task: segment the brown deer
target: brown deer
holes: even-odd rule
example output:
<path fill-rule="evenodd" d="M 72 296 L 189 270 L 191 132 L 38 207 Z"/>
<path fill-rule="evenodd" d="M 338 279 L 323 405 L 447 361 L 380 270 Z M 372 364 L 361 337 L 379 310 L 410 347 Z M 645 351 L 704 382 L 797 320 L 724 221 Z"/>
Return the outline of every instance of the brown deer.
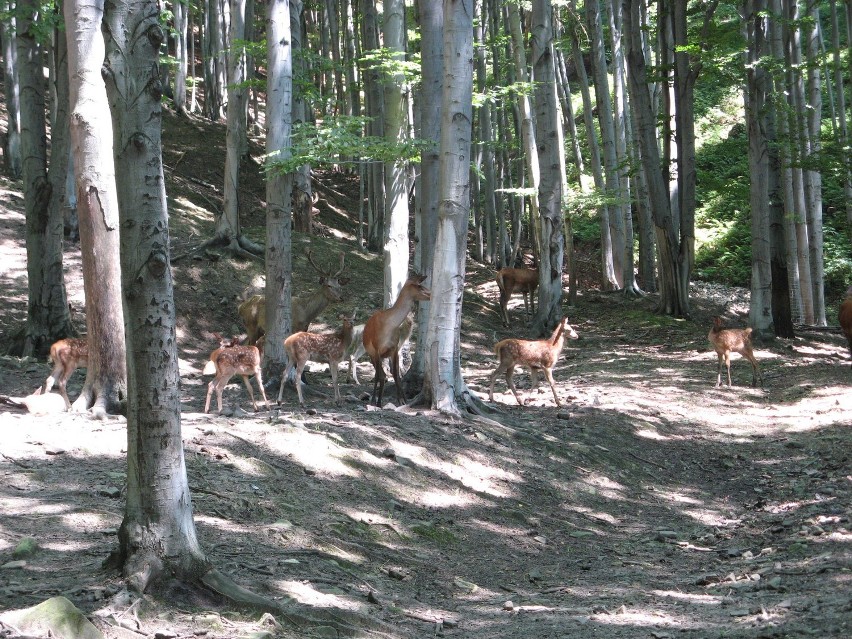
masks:
<path fill-rule="evenodd" d="M 343 294 L 342 287 L 349 283 L 350 279 L 340 277 L 345 268 L 344 262 L 345 258 L 344 253 L 340 253 L 340 269 L 334 273 L 322 269 L 315 262 L 310 250 L 307 256 L 310 264 L 320 273 L 319 288 L 308 294 L 293 299 L 291 304 L 292 312 L 292 332 L 307 331 L 310 324 L 330 303 L 342 301 Z M 248 334 L 247 343 L 251 345 L 255 344 L 258 338 L 265 333 L 266 325 L 265 299 L 263 295 L 254 295 L 238 306 L 238 312 L 246 327 Z"/>
<path fill-rule="evenodd" d="M 362 337 L 364 348 L 372 363 L 375 371 L 373 392 L 370 400 L 377 406 L 381 405 L 386 376 L 382 362 L 387 358 L 390 363 L 390 367 L 396 386 L 397 398 L 400 405 L 405 403 L 401 380 L 399 357 L 401 326 L 418 301 L 429 301 L 431 296 L 430 290 L 421 284 L 427 276 L 414 275 L 406 281 L 392 307 L 375 312 L 366 322 Z"/>
<path fill-rule="evenodd" d="M 850 286 L 847 291 L 845 300 L 841 304 L 839 312 L 839 322 L 843 333 L 847 340 L 850 353 L 850 357 L 852 357 L 852 286 Z"/>
<path fill-rule="evenodd" d="M 752 387 L 756 386 L 759 377 L 761 388 L 763 384 L 763 378 L 756 359 L 753 353 L 751 338 L 752 328 L 739 329 L 733 328 L 724 328 L 720 317 L 713 317 L 713 326 L 708 334 L 708 338 L 718 356 L 718 370 L 716 388 L 720 388 L 723 362 L 727 368 L 728 386 L 732 386 L 731 377 L 731 362 L 730 357 L 732 352 L 737 352 L 751 362 L 753 369 Z"/>
<path fill-rule="evenodd" d="M 208 413 L 213 390 L 216 389 L 218 412 L 222 412 L 222 396 L 223 390 L 233 376 L 237 374 L 241 376 L 247 389 L 255 411 L 257 411 L 257 405 L 249 380 L 249 375 L 254 375 L 265 404 L 269 409 L 269 403 L 264 390 L 261 371 L 261 359 L 260 352 L 256 346 L 236 345 L 227 345 L 231 340 L 224 339 L 219 334 L 215 334 L 220 342 L 220 347 L 212 352 L 203 372 L 204 375 L 215 374 L 215 378 L 209 383 L 204 412 Z"/>
<path fill-rule="evenodd" d="M 44 386 L 44 394 L 49 393 L 55 382 L 64 401 L 67 410 L 71 405 L 66 389 L 67 382 L 77 368 L 88 368 L 88 341 L 84 338 L 66 338 L 52 344 L 48 360 L 54 367 L 50 375 L 46 380 Z"/>
<path fill-rule="evenodd" d="M 501 320 L 505 326 L 509 326 L 509 320 L 507 307 L 510 297 L 515 293 L 523 293 L 525 311 L 527 316 L 535 312 L 535 296 L 539 283 L 539 269 L 511 268 L 506 267 L 496 272 L 496 281 L 499 289 L 500 299 L 499 298 Z"/>
<path fill-rule="evenodd" d="M 526 366 L 530 371 L 533 387 L 538 388 L 538 372 L 543 371 L 552 391 L 557 406 L 562 407 L 557 395 L 552 370 L 561 354 L 566 336 L 571 339 L 578 339 L 578 335 L 568 322 L 568 318 L 564 317 L 558 324 L 549 339 L 532 341 L 517 339 L 505 339 L 495 344 L 494 350 L 499 360 L 499 365 L 490 378 L 489 400 L 493 402 L 493 391 L 496 378 L 501 373 L 505 373 L 508 388 L 512 391 L 519 405 L 523 405 L 513 382 L 515 365 Z"/>
<path fill-rule="evenodd" d="M 341 314 L 342 327 L 338 332 L 322 334 L 306 332 L 298 332 L 290 335 L 284 341 L 284 348 L 288 358 L 288 366 L 281 380 L 277 402 L 281 403 L 285 381 L 287 380 L 292 369 L 296 369 L 294 378 L 300 405 L 304 404 L 301 379 L 304 368 L 309 359 L 328 362 L 331 375 L 335 401 L 339 403 L 341 399 L 337 380 L 339 363 L 343 360 L 346 352 L 353 339 L 353 324 L 355 313 L 350 317 Z"/>
<path fill-rule="evenodd" d="M 345 357 L 348 361 L 349 365 L 349 377 L 350 381 L 357 385 L 360 384 L 357 372 L 357 361 L 366 353 L 363 342 L 363 333 L 365 324 L 360 324 L 353 327 L 353 334 L 352 341 L 347 349 Z M 400 327 L 398 347 L 400 351 L 410 339 L 414 328 L 414 322 L 412 316 L 407 316 Z"/>

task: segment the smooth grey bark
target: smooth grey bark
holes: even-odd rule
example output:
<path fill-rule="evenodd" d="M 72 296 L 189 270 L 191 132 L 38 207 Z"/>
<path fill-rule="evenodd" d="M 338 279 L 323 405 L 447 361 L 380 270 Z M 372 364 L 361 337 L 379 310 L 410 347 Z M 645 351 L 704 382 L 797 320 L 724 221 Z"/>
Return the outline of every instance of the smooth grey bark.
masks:
<path fill-rule="evenodd" d="M 414 266 L 418 273 L 427 274 L 432 272 L 438 215 L 439 193 L 441 106 L 443 75 L 443 8 L 441 3 L 426 0 L 417 3 L 419 25 L 421 32 L 421 80 L 415 102 L 421 138 L 430 140 L 431 144 L 421 152 L 420 170 L 415 183 L 416 210 L 415 215 L 415 245 Z M 411 367 L 405 377 L 407 386 L 419 386 L 425 373 L 426 351 L 426 339 L 417 339 Z M 419 335 L 425 336 L 429 327 L 430 302 L 426 301 L 418 304 L 417 319 Z"/>
<path fill-rule="evenodd" d="M 168 217 L 161 153 L 161 90 L 157 64 L 159 49 L 166 36 L 158 23 L 156 2 L 149 0 L 112 1 L 105 17 L 106 61 L 104 65 L 115 143 L 112 147 L 118 181 L 118 197 L 121 214 L 121 252 L 124 301 L 126 313 L 128 388 L 128 442 L 127 505 L 119 533 L 121 566 L 131 586 L 141 592 L 159 580 L 199 578 L 210 569 L 196 537 L 181 437 L 180 392 L 174 298 L 170 264 Z M 94 75 L 100 77 L 100 68 L 94 67 Z"/>
<path fill-rule="evenodd" d="M 76 173 L 76 188 L 86 307 L 86 322 L 90 348 L 86 379 L 81 394 L 72 406 L 74 410 L 84 410 L 91 407 L 109 413 L 124 412 L 123 402 L 127 396 L 126 348 L 121 285 L 119 211 L 113 154 L 113 131 L 106 91 L 101 73 L 105 51 L 104 37 L 100 29 L 104 11 L 103 4 L 74 1 L 64 5 L 66 33 L 68 50 L 70 127 Z"/>
<path fill-rule="evenodd" d="M 478 403 L 467 388 L 460 368 L 460 332 L 465 273 L 466 240 L 470 202 L 470 160 L 471 154 L 473 68 L 473 0 L 444 0 L 444 77 L 441 113 L 440 165 L 439 188 L 440 198 L 431 286 L 432 294 L 429 323 L 425 340 L 427 344 L 426 371 L 423 394 L 432 408 L 451 415 L 460 415 L 459 403 L 463 401 L 470 410 Z"/>
<path fill-rule="evenodd" d="M 204 23 L 202 37 L 204 85 L 204 115 L 213 121 L 220 121 L 224 115 L 227 66 L 225 59 L 225 22 L 224 7 L 228 0 L 205 0 Z"/>
<path fill-rule="evenodd" d="M 353 0 L 343 0 L 345 31 L 344 53 L 346 88 L 346 114 L 353 116 L 359 116 L 361 112 L 361 103 L 356 51 L 356 43 L 352 4 Z"/>
<path fill-rule="evenodd" d="M 313 209 L 311 178 L 311 167 L 306 164 L 299 167 L 293 174 L 292 199 L 294 227 L 297 231 L 308 234 L 312 233 L 312 207 Z M 291 42 L 293 65 L 293 72 L 296 77 L 308 78 L 308 71 L 302 53 L 303 49 L 302 32 L 303 4 L 302 0 L 290 0 Z M 299 85 L 299 81 L 292 84 L 292 125 L 304 123 L 308 120 L 308 110 L 304 94 Z"/>
<path fill-rule="evenodd" d="M 540 216 L 540 245 L 538 307 L 532 325 L 532 334 L 545 335 L 562 320 L 561 304 L 562 298 L 562 277 L 564 257 L 564 243 L 562 209 L 563 189 L 563 177 L 562 162 L 563 149 L 560 116 L 558 106 L 553 39 L 552 8 L 550 0 L 534 0 L 532 6 L 532 61 L 534 84 L 536 126 L 535 138 L 540 174 L 539 194 Z"/>
<path fill-rule="evenodd" d="M 346 95 L 344 89 L 342 59 L 340 43 L 341 42 L 340 31 L 340 17 L 338 13 L 338 2 L 335 0 L 326 0 L 325 9 L 325 14 L 327 18 L 329 37 L 329 42 L 331 57 L 334 63 L 333 74 L 334 72 L 334 113 L 343 113 Z"/>
<path fill-rule="evenodd" d="M 188 49 L 187 45 L 188 27 L 188 13 L 190 9 L 184 0 L 173 0 L 172 9 L 174 20 L 174 26 L 175 58 L 176 62 L 173 100 L 177 113 L 182 114 L 186 113 L 187 97 L 186 87 L 188 66 Z"/>
<path fill-rule="evenodd" d="M 807 0 L 806 5 L 807 28 L 806 37 L 807 98 L 806 121 L 807 133 L 805 154 L 809 158 L 818 158 L 822 150 L 821 136 L 822 108 L 822 89 L 820 59 L 821 55 L 819 43 L 819 7 L 816 0 Z M 814 323 L 818 326 L 827 326 L 824 287 L 824 252 L 822 176 L 817 168 L 809 168 L 805 173 L 807 217 L 808 219 L 810 260 L 814 305 Z"/>
<path fill-rule="evenodd" d="M 383 246 L 384 270 L 383 295 L 385 308 L 389 308 L 395 301 L 408 275 L 409 256 L 408 237 L 408 209 L 405 164 L 400 161 L 386 162 L 384 167 L 385 185 L 384 239 Z M 407 136 L 407 113 L 405 80 L 401 72 L 386 76 L 384 84 L 384 133 L 388 145 L 402 143 Z M 384 45 L 396 62 L 404 61 L 405 53 L 404 43 L 405 9 L 403 0 L 385 0 L 384 5 L 383 25 Z"/>
<path fill-rule="evenodd" d="M 686 274 L 681 270 L 680 253 L 680 238 L 675 226 L 666 182 L 661 169 L 655 117 L 647 82 L 646 62 L 639 29 L 641 0 L 624 0 L 625 48 L 628 72 L 628 82 L 642 166 L 648 187 L 649 201 L 654 222 L 658 252 L 658 280 L 660 296 L 658 312 L 679 317 L 687 317 L 689 312 L 688 298 L 683 297 L 683 291 L 688 289 L 681 284 Z"/>
<path fill-rule="evenodd" d="M 20 115 L 22 160 L 21 173 L 23 182 L 26 219 L 26 234 L 28 293 L 27 322 L 20 336 L 16 337 L 10 349 L 11 354 L 41 357 L 45 355 L 54 341 L 73 334 L 63 276 L 63 217 L 49 206 L 53 191 L 47 173 L 47 142 L 45 118 L 45 86 L 43 72 L 43 51 L 37 40 L 37 29 L 33 22 L 41 9 L 39 3 L 26 1 L 18 4 L 17 60 L 20 89 Z"/>
<path fill-rule="evenodd" d="M 481 260 L 491 264 L 495 263 L 496 240 L 495 236 L 496 214 L 494 155 L 493 127 L 491 115 L 492 103 L 489 99 L 478 108 L 478 142 L 483 178 L 481 199 L 483 215 L 484 249 Z M 477 91 L 484 95 L 488 89 L 487 78 L 486 44 L 484 40 L 481 0 L 477 4 L 478 19 L 475 23 L 476 57 L 476 75 Z"/>
<path fill-rule="evenodd" d="M 846 96 L 844 89 L 844 79 L 840 39 L 840 21 L 837 9 L 837 0 L 830 0 L 831 46 L 833 59 L 832 68 L 834 72 L 834 85 L 836 93 L 838 120 L 837 144 L 842 148 L 848 148 L 849 140 L 849 126 L 847 122 Z M 846 153 L 843 159 L 842 180 L 845 197 L 845 205 L 849 237 L 852 239 L 852 153 Z M 847 23 L 847 40 L 852 49 L 852 34 L 849 30 L 851 25 Z M 850 15 L 852 15 L 852 3 L 847 1 L 846 5 Z"/>
<path fill-rule="evenodd" d="M 541 178 L 538 154 L 536 148 L 537 139 L 532 104 L 528 94 L 524 92 L 518 96 L 517 105 L 519 111 L 521 144 L 528 182 L 529 195 L 528 199 L 530 210 L 530 228 L 532 232 L 535 256 L 539 258 L 541 249 L 539 231 L 540 182 Z M 530 81 L 527 69 L 527 63 L 518 5 L 510 2 L 507 6 L 508 12 L 508 22 L 512 40 L 512 48 L 515 74 L 519 83 L 526 84 Z"/>
<path fill-rule="evenodd" d="M 283 349 L 283 339 L 290 334 L 292 325 L 292 211 L 291 207 L 292 175 L 273 171 L 268 176 L 266 194 L 267 203 L 266 280 L 265 295 L 266 301 L 266 338 L 264 352 L 265 372 L 269 381 L 280 376 L 286 363 L 286 356 Z M 290 155 L 290 136 L 292 125 L 292 94 L 293 68 L 290 7 L 289 0 L 271 0 L 268 5 L 267 26 L 267 73 L 266 152 L 269 161 L 286 160 Z"/>
<path fill-rule="evenodd" d="M 744 15 L 747 37 L 746 95 L 745 100 L 749 147 L 748 156 L 750 181 L 752 273 L 750 291 L 749 323 L 757 335 L 768 337 L 774 332 L 772 324 L 769 218 L 769 142 L 766 130 L 766 106 L 768 90 L 767 72 L 762 65 L 763 59 L 769 52 L 766 29 L 766 0 L 745 0 Z"/>
<path fill-rule="evenodd" d="M 804 319 L 806 323 L 813 324 L 816 320 L 815 302 L 810 255 L 810 238 L 805 171 L 802 167 L 805 150 L 808 145 L 806 140 L 808 133 L 805 115 L 806 103 L 803 78 L 801 70 L 803 65 L 801 45 L 800 15 L 798 9 L 798 0 L 785 0 L 785 20 L 787 24 L 786 58 L 788 73 L 788 89 L 790 96 L 790 125 L 791 139 L 790 150 L 792 163 L 794 207 L 791 213 L 795 219 L 797 255 L 799 270 L 799 288 L 801 296 Z"/>
<path fill-rule="evenodd" d="M 20 112 L 20 89 L 17 68 L 16 19 L 12 14 L 7 19 L 0 21 L 0 37 L 2 41 L 4 80 L 4 90 L 7 115 L 7 131 L 4 152 L 5 172 L 11 179 L 21 178 L 22 166 Z M 6 1 L 3 5 L 5 10 L 11 12 L 13 4 Z"/>
<path fill-rule="evenodd" d="M 367 249 L 378 252 L 383 245 L 384 236 L 385 184 L 383 172 L 384 166 L 378 162 L 370 162 L 367 167 L 368 181 L 367 242 Z M 364 80 L 366 114 L 370 119 L 367 129 L 367 135 L 384 138 L 384 100 L 380 70 L 375 65 L 365 69 Z M 378 19 L 375 0 L 362 0 L 361 6 L 362 34 L 364 52 L 376 52 L 380 47 L 378 33 Z"/>
<path fill-rule="evenodd" d="M 229 38 L 231 45 L 229 59 L 226 114 L 226 155 L 224 169 L 223 205 L 221 213 L 216 217 L 215 242 L 225 245 L 238 252 L 241 233 L 239 214 L 239 178 L 243 141 L 246 134 L 245 111 L 246 90 L 244 84 L 246 77 L 246 63 L 245 48 L 237 43 L 245 41 L 245 16 L 246 0 L 231 0 L 231 20 Z"/>
<path fill-rule="evenodd" d="M 614 128 L 605 55 L 599 0 L 588 0 L 586 4 L 586 24 L 591 45 L 591 62 L 600 131 L 606 195 L 614 195 L 620 191 Z M 615 206 L 607 204 L 607 214 L 601 216 L 601 230 L 602 238 L 601 261 L 602 289 L 607 290 L 617 289 L 622 287 L 621 271 L 617 268 L 622 261 L 616 258 L 623 253 L 624 239 L 613 235 L 613 229 L 617 227 L 613 218 L 619 214 Z"/>

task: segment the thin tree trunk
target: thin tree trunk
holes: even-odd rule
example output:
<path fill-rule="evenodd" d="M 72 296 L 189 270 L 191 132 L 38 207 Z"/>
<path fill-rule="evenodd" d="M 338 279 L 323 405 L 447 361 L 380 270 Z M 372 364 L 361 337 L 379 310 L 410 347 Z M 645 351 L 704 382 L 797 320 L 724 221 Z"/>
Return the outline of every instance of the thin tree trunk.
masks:
<path fill-rule="evenodd" d="M 492 103 L 488 99 L 478 109 L 479 138 L 478 143 L 482 161 L 483 187 L 482 193 L 485 242 L 484 261 L 493 264 L 495 260 L 495 237 L 496 215 L 495 182 L 493 141 L 493 128 L 491 116 Z M 487 91 L 486 45 L 484 39 L 484 33 L 482 0 L 477 3 L 479 20 L 475 22 L 477 90 L 484 95 Z"/>
<path fill-rule="evenodd" d="M 393 304 L 408 276 L 409 251 L 408 242 L 408 209 L 405 166 L 401 161 L 385 162 L 385 197 L 384 262 L 384 304 L 386 309 Z M 407 110 L 404 87 L 405 81 L 401 72 L 386 79 L 384 86 L 384 137 L 389 145 L 401 144 L 407 136 Z M 386 0 L 384 4 L 384 46 L 398 62 L 404 60 L 405 52 L 404 47 L 405 9 L 403 0 Z"/>
<path fill-rule="evenodd" d="M 306 164 L 299 167 L 293 174 L 292 199 L 294 227 L 296 231 L 311 234 L 313 229 L 312 220 L 313 199 L 311 181 L 311 167 Z M 307 77 L 304 59 L 302 34 L 303 0 L 290 0 L 291 40 L 294 72 L 298 76 Z M 308 122 L 308 116 L 305 96 L 298 83 L 294 83 L 292 88 L 293 98 L 293 104 L 292 121 L 294 125 Z"/>
<path fill-rule="evenodd" d="M 6 174 L 13 179 L 21 178 L 22 167 L 20 112 L 20 88 L 18 79 L 16 41 L 16 20 L 11 10 L 13 5 L 7 1 L 3 6 L 9 14 L 8 18 L 0 21 L 0 37 L 3 47 L 4 90 L 7 115 L 7 131 L 4 150 L 4 158 Z"/>
<path fill-rule="evenodd" d="M 552 9 L 550 0 L 534 0 L 532 7 L 532 56 L 536 111 L 535 141 L 538 155 L 540 171 L 540 184 L 539 191 L 541 248 L 539 266 L 539 278 L 538 307 L 532 328 L 533 334 L 544 335 L 557 325 L 562 318 L 561 304 L 562 298 L 562 277 L 564 257 L 564 241 L 562 216 L 563 176 L 561 157 L 563 153 L 561 128 L 556 91 L 555 61 L 553 51 Z"/>
<path fill-rule="evenodd" d="M 432 408 L 451 415 L 460 415 L 459 400 L 472 400 L 462 377 L 460 363 L 460 335 L 466 248 L 466 235 L 469 211 L 469 165 L 471 148 L 473 61 L 473 0 L 444 0 L 444 87 L 441 112 L 440 176 L 439 181 L 440 199 L 432 281 L 433 294 L 426 340 L 428 352 L 424 393 Z"/>
<path fill-rule="evenodd" d="M 21 336 L 9 351 L 17 355 L 43 357 L 54 341 L 73 334 L 68 308 L 63 276 L 63 218 L 49 207 L 52 191 L 47 172 L 47 141 L 45 119 L 45 93 L 43 52 L 37 41 L 37 16 L 41 8 L 39 4 L 26 1 L 18 4 L 17 59 L 20 88 L 20 117 L 22 164 L 21 171 L 24 189 L 24 202 L 26 214 L 26 232 L 28 295 L 27 323 Z"/>

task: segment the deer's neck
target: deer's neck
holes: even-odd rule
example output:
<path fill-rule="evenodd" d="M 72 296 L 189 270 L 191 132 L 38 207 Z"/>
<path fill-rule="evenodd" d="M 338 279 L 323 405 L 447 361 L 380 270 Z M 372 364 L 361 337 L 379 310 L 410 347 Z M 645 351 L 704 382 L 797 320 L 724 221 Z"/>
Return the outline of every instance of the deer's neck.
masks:
<path fill-rule="evenodd" d="M 312 320 L 321 312 L 325 309 L 329 302 L 322 288 L 320 288 L 304 298 L 299 298 L 298 301 L 299 305 L 305 310 L 305 315 L 308 320 Z"/>

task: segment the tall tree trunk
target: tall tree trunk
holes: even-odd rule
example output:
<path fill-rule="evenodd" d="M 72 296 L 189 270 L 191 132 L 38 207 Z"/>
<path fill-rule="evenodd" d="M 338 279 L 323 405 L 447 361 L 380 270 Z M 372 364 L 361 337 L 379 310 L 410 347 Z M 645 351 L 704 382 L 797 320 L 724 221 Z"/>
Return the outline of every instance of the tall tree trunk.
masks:
<path fill-rule="evenodd" d="M 378 162 L 370 162 L 368 166 L 368 207 L 367 248 L 372 251 L 377 251 L 383 246 L 385 198 L 384 186 L 383 165 Z M 366 69 L 364 74 L 366 114 L 370 120 L 367 126 L 367 134 L 376 137 L 384 137 L 384 99 L 381 84 L 380 71 L 375 65 Z M 365 52 L 374 52 L 379 49 L 378 28 L 378 20 L 375 0 L 362 0 L 361 10 L 364 48 Z"/>
<path fill-rule="evenodd" d="M 629 91 L 636 125 L 641 161 L 648 187 L 650 204 L 655 226 L 658 252 L 660 304 L 658 311 L 678 317 L 687 317 L 689 309 L 688 300 L 682 296 L 686 287 L 681 283 L 685 275 L 680 269 L 680 256 L 679 236 L 676 230 L 665 180 L 661 169 L 655 117 L 647 82 L 646 64 L 639 29 L 641 0 L 625 0 L 625 10 L 624 14 Z"/>
<path fill-rule="evenodd" d="M 7 2 L 2 5 L 10 15 L 7 19 L 0 21 L 0 39 L 2 39 L 3 52 L 4 88 L 7 117 L 7 131 L 4 150 L 5 173 L 13 179 L 21 178 L 22 165 L 20 118 L 20 89 L 18 77 L 16 43 L 16 20 L 11 11 L 13 3 Z"/>
<path fill-rule="evenodd" d="M 539 189 L 541 250 L 539 265 L 539 304 L 532 328 L 533 334 L 546 335 L 561 321 L 562 277 L 564 254 L 564 244 L 562 210 L 562 180 L 561 157 L 563 153 L 561 128 L 556 91 L 555 61 L 553 51 L 552 9 L 550 0 L 534 0 L 532 7 L 532 56 L 536 112 L 536 143 L 540 172 L 540 185 Z"/>
<path fill-rule="evenodd" d="M 353 116 L 359 116 L 361 111 L 360 90 L 357 64 L 355 31 L 353 15 L 352 0 L 342 0 L 344 8 L 345 32 L 345 40 L 344 53 L 347 99 L 346 114 Z"/>
<path fill-rule="evenodd" d="M 840 40 L 840 22 L 837 7 L 837 0 L 830 0 L 830 13 L 832 40 L 831 45 L 833 57 L 834 84 L 836 90 L 838 118 L 839 122 L 836 144 L 841 148 L 849 148 L 849 126 L 847 120 L 846 95 L 844 88 L 844 79 Z M 852 153 L 845 153 L 842 162 L 842 182 L 844 191 L 847 222 L 847 229 L 850 239 L 852 239 Z M 847 21 L 847 40 L 849 44 L 849 49 L 852 50 L 852 34 L 849 30 L 852 25 Z M 852 17 L 852 4 L 847 0 L 846 4 L 850 17 Z"/>
<path fill-rule="evenodd" d="M 484 261 L 493 264 L 495 260 L 495 236 L 496 214 L 494 158 L 493 143 L 493 131 L 491 115 L 492 103 L 488 99 L 478 108 L 479 141 L 478 141 L 482 164 L 483 184 L 482 194 L 485 241 Z M 482 0 L 478 0 L 477 7 L 479 18 L 475 23 L 477 91 L 484 94 L 488 91 L 487 82 L 486 49 L 484 38 L 484 28 L 482 16 Z"/>
<path fill-rule="evenodd" d="M 209 568 L 196 537 L 181 438 L 180 389 L 176 339 L 176 317 L 169 255 L 168 220 L 161 155 L 161 92 L 157 63 L 160 46 L 165 36 L 158 22 L 156 4 L 150 0 L 113 1 L 105 17 L 107 81 L 115 140 L 114 150 L 121 215 L 121 253 L 128 332 L 128 486 L 125 516 L 119 531 L 120 560 L 130 584 L 141 593 L 154 582 L 175 578 L 182 580 L 196 579 Z M 87 67 L 100 79 L 100 65 Z M 103 48 L 97 56 L 103 61 Z"/>
<path fill-rule="evenodd" d="M 18 5 L 17 59 L 20 88 L 20 112 L 22 168 L 26 217 L 26 246 L 27 250 L 28 302 L 27 323 L 21 339 L 12 345 L 10 353 L 42 358 L 55 340 L 74 334 L 70 320 L 63 276 L 63 216 L 51 212 L 49 204 L 53 192 L 47 174 L 47 144 L 45 118 L 45 86 L 43 72 L 43 52 L 37 40 L 38 26 L 35 22 L 41 7 L 38 3 L 26 1 Z"/>
<path fill-rule="evenodd" d="M 765 11 L 766 0 L 745 0 L 744 16 L 747 33 L 748 53 L 748 64 L 746 70 L 746 115 L 749 145 L 748 152 L 750 179 L 751 237 L 752 261 L 751 293 L 749 323 L 757 335 L 768 337 L 774 330 L 772 326 L 770 245 L 769 226 L 769 141 L 766 134 L 767 73 L 762 66 L 762 59 L 768 52 Z"/>
<path fill-rule="evenodd" d="M 274 171 L 268 176 L 266 193 L 267 205 L 266 277 L 266 315 L 267 331 L 264 352 L 265 367 L 270 380 L 281 375 L 286 361 L 282 340 L 290 334 L 292 325 L 292 211 L 291 207 L 292 175 Z M 291 24 L 289 0 L 270 0 L 268 7 L 267 34 L 267 72 L 266 153 L 270 161 L 286 160 L 290 155 L 290 135 L 291 131 L 293 63 L 291 44 Z"/>
<path fill-rule="evenodd" d="M 528 95 L 526 91 L 518 95 L 518 106 L 520 113 L 520 132 L 523 157 L 529 182 L 528 188 L 530 194 L 527 199 L 530 207 L 530 227 L 533 231 L 534 243 L 534 251 L 537 259 L 540 258 L 540 251 L 538 231 L 540 214 L 539 210 L 540 184 L 541 177 L 536 143 L 537 139 L 532 105 Z M 512 46 L 515 72 L 518 83 L 527 84 L 529 80 L 527 69 L 527 63 L 518 5 L 510 2 L 507 6 L 510 31 L 512 38 Z"/>
<path fill-rule="evenodd" d="M 444 86 L 442 99 L 438 220 L 431 288 L 433 292 L 426 342 L 428 350 L 424 394 L 433 409 L 453 415 L 460 414 L 459 401 L 474 401 L 463 380 L 460 364 L 460 333 L 465 272 L 466 240 L 469 209 L 470 164 L 472 120 L 473 46 L 473 0 L 444 0 Z"/>
<path fill-rule="evenodd" d="M 440 2 L 421 1 L 417 3 L 419 23 L 421 31 L 421 78 L 416 104 L 419 113 L 420 137 L 429 140 L 430 144 L 422 150 L 419 175 L 415 183 L 416 203 L 415 228 L 415 249 L 414 264 L 418 273 L 427 274 L 432 272 L 438 216 L 440 155 L 441 109 L 443 75 L 443 8 Z M 425 373 L 426 351 L 426 339 L 417 339 L 412 365 L 406 375 L 406 385 L 419 387 Z M 430 302 L 420 302 L 417 312 L 417 320 L 420 336 L 425 336 L 428 330 L 430 313 Z"/>
<path fill-rule="evenodd" d="M 104 5 L 69 2 L 65 6 L 65 24 L 74 26 L 66 29 L 70 86 L 70 131 L 73 144 L 77 177 L 76 185 L 84 282 L 89 350 L 87 376 L 81 395 L 73 404 L 74 410 L 82 410 L 93 406 L 109 413 L 124 412 L 122 402 L 127 396 L 126 352 L 121 290 L 119 209 L 113 153 L 114 140 L 108 101 L 101 70 L 104 60 L 105 45 L 101 27 Z"/>
<path fill-rule="evenodd" d="M 245 48 L 242 44 L 245 40 L 245 14 L 246 0 L 231 0 L 231 21 L 229 38 L 232 45 L 229 61 L 226 115 L 226 154 L 224 172 L 223 209 L 216 222 L 215 241 L 230 247 L 234 252 L 239 252 L 239 240 L 241 233 L 239 214 L 239 183 L 240 165 L 242 156 L 241 149 L 246 134 L 245 121 L 245 94 L 246 65 Z"/>
<path fill-rule="evenodd" d="M 405 166 L 401 161 L 385 162 L 385 197 L 384 264 L 384 304 L 386 309 L 394 303 L 408 275 L 409 252 L 408 243 L 408 209 Z M 407 136 L 407 112 L 404 87 L 405 80 L 401 72 L 386 79 L 384 87 L 384 126 L 385 138 L 389 145 L 402 143 Z M 384 4 L 384 46 L 397 63 L 404 61 L 405 53 L 404 46 L 405 8 L 403 0 L 386 0 Z"/>
<path fill-rule="evenodd" d="M 592 52 L 591 58 L 598 117 L 601 133 L 601 139 L 606 195 L 613 196 L 620 190 L 615 143 L 615 135 L 610 97 L 602 29 L 599 0 L 588 0 L 586 4 L 586 21 Z M 602 286 L 604 290 L 620 289 L 622 285 L 621 271 L 617 267 L 621 261 L 616 262 L 616 257 L 623 253 L 623 238 L 613 237 L 614 216 L 620 215 L 614 206 L 607 205 L 607 215 L 602 215 L 601 222 L 602 244 Z"/>
<path fill-rule="evenodd" d="M 818 168 L 810 168 L 806 173 L 806 195 L 807 201 L 810 257 L 812 284 L 814 295 L 814 323 L 819 326 L 827 326 L 824 289 L 824 260 L 822 176 Z M 807 142 L 806 157 L 819 157 L 822 150 L 821 138 L 822 106 L 822 96 L 819 36 L 819 8 L 816 0 L 806 0 L 806 16 L 809 20 L 806 33 L 807 87 L 808 102 L 806 112 Z"/>
<path fill-rule="evenodd" d="M 175 0 L 172 4 L 174 19 L 175 56 L 176 62 L 174 95 L 173 99 L 177 113 L 182 115 L 186 113 L 187 99 L 187 93 L 186 89 L 188 65 L 188 49 L 187 45 L 188 29 L 188 14 L 191 10 L 190 6 L 181 0 Z"/>
<path fill-rule="evenodd" d="M 311 178 L 311 167 L 306 164 L 301 166 L 294 172 L 292 191 L 294 229 L 300 232 L 312 234 L 312 212 L 313 208 Z M 307 77 L 306 66 L 304 62 L 302 32 L 303 0 L 290 0 L 291 42 L 294 72 L 296 76 Z M 308 118 L 306 100 L 304 93 L 297 82 L 293 84 L 292 92 L 293 106 L 292 121 L 294 125 L 307 122 Z"/>

